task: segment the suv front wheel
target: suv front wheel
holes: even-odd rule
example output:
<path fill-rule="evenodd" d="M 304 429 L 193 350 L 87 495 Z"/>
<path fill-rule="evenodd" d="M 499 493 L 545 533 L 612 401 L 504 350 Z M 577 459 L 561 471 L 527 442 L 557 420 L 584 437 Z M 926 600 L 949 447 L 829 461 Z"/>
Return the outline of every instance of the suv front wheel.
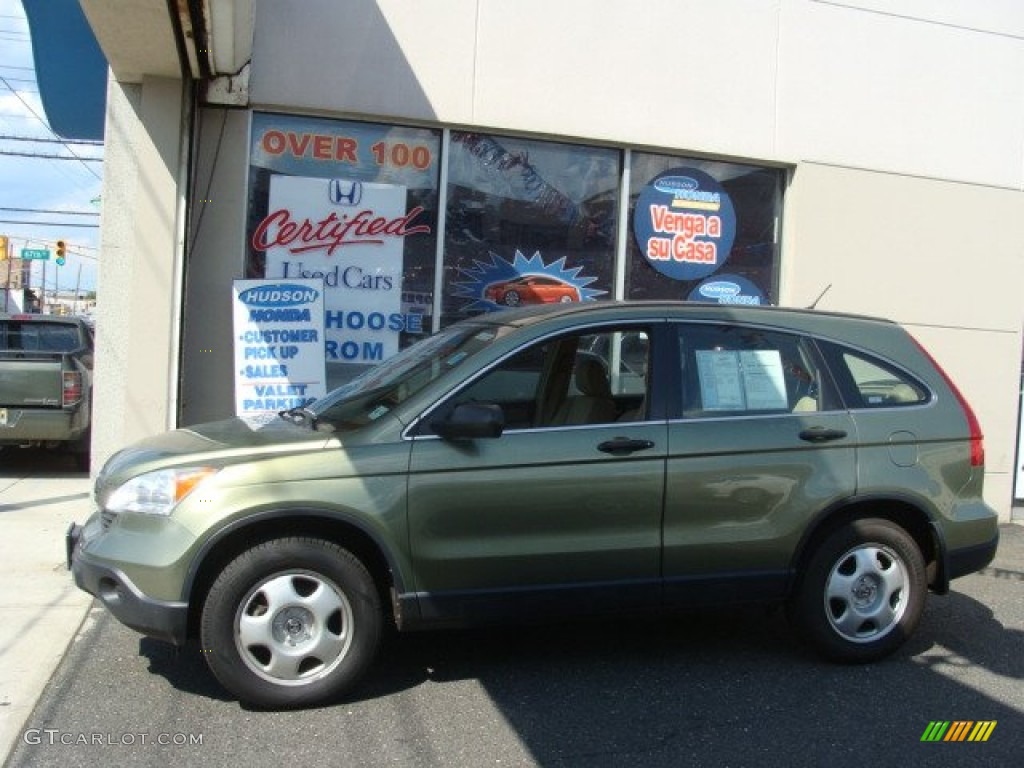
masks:
<path fill-rule="evenodd" d="M 283 708 L 306 706 L 331 700 L 351 688 L 373 660 L 380 642 L 383 621 L 379 594 L 369 572 L 353 554 L 329 541 L 306 538 L 281 538 L 258 544 L 229 563 L 214 582 L 203 605 L 200 632 L 204 655 L 216 679 L 243 702 L 260 707 Z"/>
<path fill-rule="evenodd" d="M 790 619 L 814 648 L 828 659 L 849 662 L 864 662 L 879 659 L 896 650 L 912 634 L 918 623 L 924 606 L 927 585 L 924 560 L 918 545 L 904 529 L 889 521 L 880 519 L 860 519 L 843 526 L 828 536 L 811 556 L 789 605 Z"/>

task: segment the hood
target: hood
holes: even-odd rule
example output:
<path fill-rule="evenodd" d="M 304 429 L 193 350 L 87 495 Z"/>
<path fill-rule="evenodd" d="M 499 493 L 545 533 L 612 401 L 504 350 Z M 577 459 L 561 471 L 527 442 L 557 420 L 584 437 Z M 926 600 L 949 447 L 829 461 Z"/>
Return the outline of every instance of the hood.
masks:
<path fill-rule="evenodd" d="M 96 480 L 97 492 L 142 473 L 167 467 L 208 464 L 220 466 L 230 464 L 240 458 L 248 460 L 265 455 L 320 449 L 336 438 L 278 418 L 263 422 L 233 418 L 225 420 L 196 425 L 163 433 L 140 440 L 117 453 L 108 460 Z"/>

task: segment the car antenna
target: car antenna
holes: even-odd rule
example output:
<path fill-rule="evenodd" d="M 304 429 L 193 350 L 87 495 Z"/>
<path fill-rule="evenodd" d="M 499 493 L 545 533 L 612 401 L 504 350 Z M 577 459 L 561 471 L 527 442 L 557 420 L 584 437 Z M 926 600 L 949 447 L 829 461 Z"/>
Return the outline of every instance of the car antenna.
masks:
<path fill-rule="evenodd" d="M 806 309 L 814 310 L 819 302 L 830 289 L 833 286 L 830 282 L 818 296 Z"/>

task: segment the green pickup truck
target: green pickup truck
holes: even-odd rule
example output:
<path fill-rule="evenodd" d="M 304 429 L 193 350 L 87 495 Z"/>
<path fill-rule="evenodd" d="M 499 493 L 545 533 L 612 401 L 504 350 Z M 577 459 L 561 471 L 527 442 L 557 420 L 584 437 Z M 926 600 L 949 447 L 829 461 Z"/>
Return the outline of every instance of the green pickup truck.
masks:
<path fill-rule="evenodd" d="M 44 315 L 0 315 L 0 449 L 12 446 L 29 446 L 65 449 L 73 453 L 80 469 L 88 469 L 91 416 L 91 390 L 94 347 L 92 329 L 82 319 Z"/>

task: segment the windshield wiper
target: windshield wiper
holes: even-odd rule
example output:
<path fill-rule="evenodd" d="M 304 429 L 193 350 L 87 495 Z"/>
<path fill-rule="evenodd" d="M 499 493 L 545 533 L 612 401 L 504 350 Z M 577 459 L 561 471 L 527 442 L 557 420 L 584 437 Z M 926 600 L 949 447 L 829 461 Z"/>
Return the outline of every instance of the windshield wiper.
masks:
<path fill-rule="evenodd" d="M 306 426 L 311 429 L 316 429 L 317 421 L 317 417 L 315 413 L 309 409 L 303 406 L 297 406 L 287 410 L 279 411 L 279 416 L 283 419 L 297 425 Z"/>

